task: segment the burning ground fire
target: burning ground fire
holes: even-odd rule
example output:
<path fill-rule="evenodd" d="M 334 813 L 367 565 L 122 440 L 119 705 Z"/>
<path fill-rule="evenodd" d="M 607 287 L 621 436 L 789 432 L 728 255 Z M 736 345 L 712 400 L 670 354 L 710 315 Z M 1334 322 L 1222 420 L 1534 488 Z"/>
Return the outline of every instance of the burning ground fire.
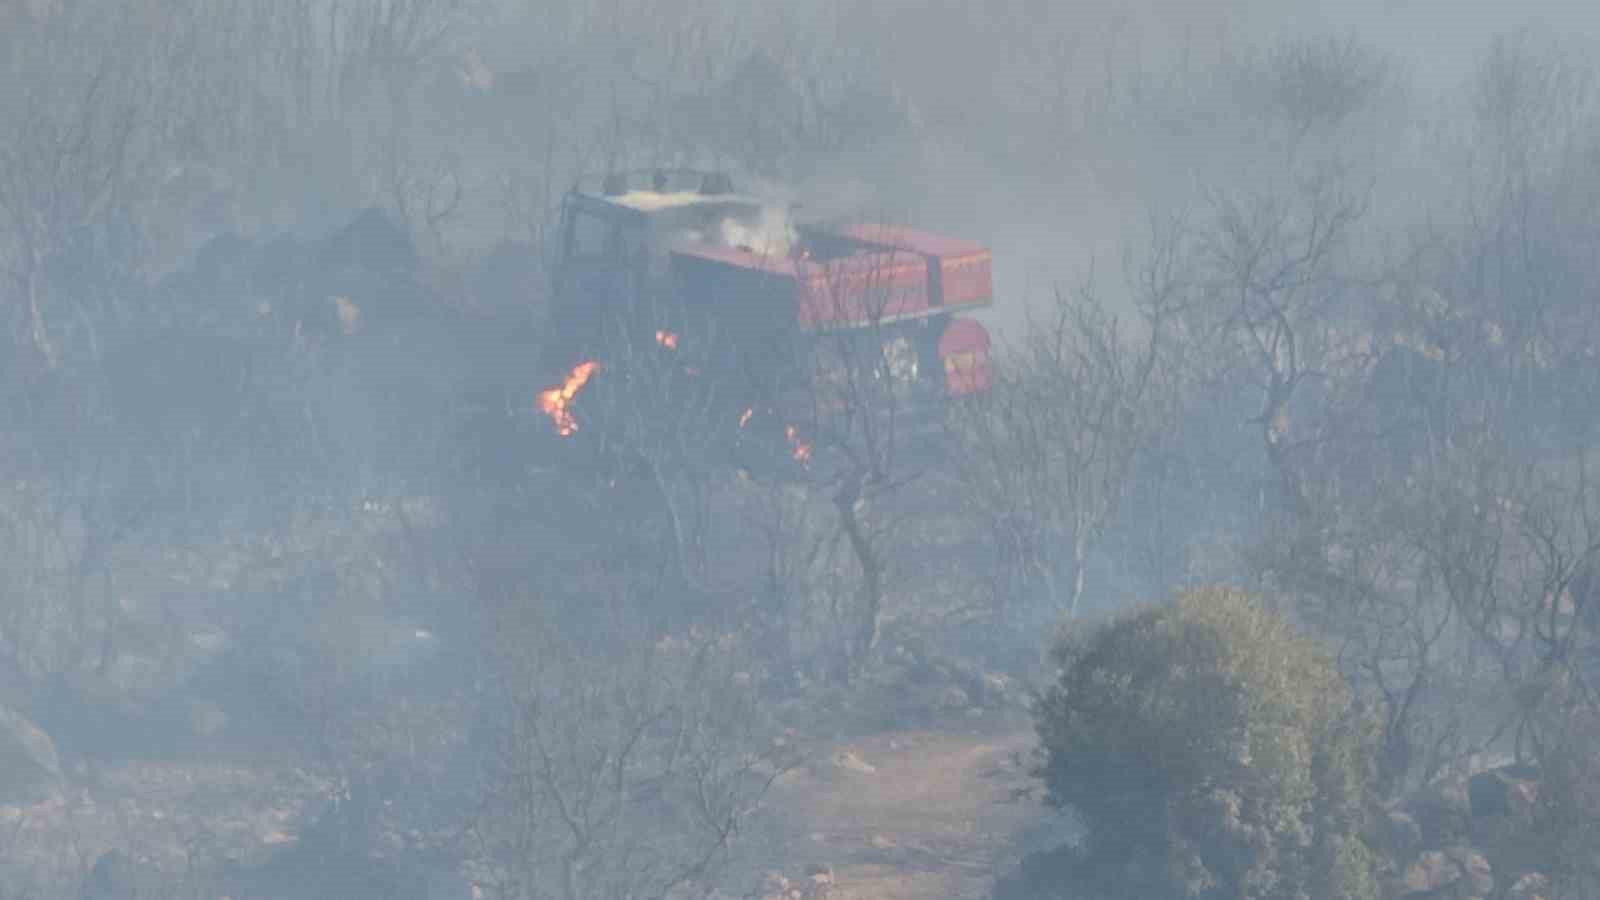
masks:
<path fill-rule="evenodd" d="M 657 330 L 655 333 L 655 341 L 662 347 L 667 349 L 676 350 L 678 346 L 678 336 L 675 332 L 664 330 Z"/>
<path fill-rule="evenodd" d="M 564 437 L 570 436 L 578 430 L 578 424 L 568 407 L 599 367 L 598 362 L 590 360 L 578 364 L 568 375 L 561 386 L 540 392 L 537 398 L 537 406 L 555 422 L 558 433 Z"/>
<path fill-rule="evenodd" d="M 579 425 L 570 408 L 572 402 L 600 367 L 599 361 L 587 360 L 575 366 L 560 385 L 540 392 L 537 396 L 537 407 L 552 419 L 561 437 L 571 436 L 579 430 Z M 813 455 L 813 444 L 803 438 L 797 425 L 785 425 L 785 436 L 789 444 L 792 458 L 801 465 L 809 465 Z M 657 332 L 657 339 L 662 346 L 676 347 L 676 336 L 670 332 Z M 756 413 L 753 408 L 746 408 L 737 420 L 742 431 Z"/>
<path fill-rule="evenodd" d="M 803 465 L 810 462 L 812 455 L 812 445 L 808 442 L 801 439 L 798 428 L 793 425 L 787 425 L 785 431 L 786 436 L 791 446 L 791 453 L 794 459 Z"/>
<path fill-rule="evenodd" d="M 792 458 L 803 465 L 809 465 L 813 454 L 812 443 L 803 439 L 798 426 L 790 424 L 785 426 L 785 436 L 789 444 Z M 754 416 L 755 412 L 754 408 L 746 408 L 738 418 L 738 428 L 742 431 Z"/>

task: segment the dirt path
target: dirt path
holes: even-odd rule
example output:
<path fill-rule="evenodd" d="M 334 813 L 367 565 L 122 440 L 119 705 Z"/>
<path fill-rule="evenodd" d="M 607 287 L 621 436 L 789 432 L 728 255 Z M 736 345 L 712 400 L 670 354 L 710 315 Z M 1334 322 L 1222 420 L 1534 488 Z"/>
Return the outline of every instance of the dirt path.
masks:
<path fill-rule="evenodd" d="M 985 897 L 1005 863 L 1016 855 L 1019 837 L 1046 816 L 1036 802 L 1014 799 L 1012 792 L 1029 781 L 1013 759 L 1030 748 L 1034 737 L 1024 722 L 976 723 L 963 731 L 903 731 L 832 742 L 820 748 L 813 764 L 782 777 L 770 793 L 766 810 L 779 814 L 779 830 L 784 831 L 784 873 L 793 878 L 810 866 L 831 867 L 833 883 L 828 900 L 896 900 Z"/>

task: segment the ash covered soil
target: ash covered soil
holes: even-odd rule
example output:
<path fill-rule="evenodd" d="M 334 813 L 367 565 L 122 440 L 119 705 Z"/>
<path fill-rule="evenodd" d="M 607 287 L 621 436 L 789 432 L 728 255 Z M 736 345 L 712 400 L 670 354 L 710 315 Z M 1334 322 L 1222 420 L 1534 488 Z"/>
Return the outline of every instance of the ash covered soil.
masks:
<path fill-rule="evenodd" d="M 892 900 L 983 897 L 1016 853 L 1020 841 L 1047 817 L 1036 802 L 1013 796 L 1028 780 L 1016 757 L 1031 748 L 1034 738 L 1027 722 L 1013 716 L 988 716 L 968 720 L 967 727 L 932 730 L 902 730 L 826 742 L 808 764 L 778 779 L 757 822 L 782 849 L 776 878 L 769 874 L 763 886 L 767 896 L 780 896 L 786 879 L 790 890 L 815 893 L 826 884 L 828 897 Z"/>

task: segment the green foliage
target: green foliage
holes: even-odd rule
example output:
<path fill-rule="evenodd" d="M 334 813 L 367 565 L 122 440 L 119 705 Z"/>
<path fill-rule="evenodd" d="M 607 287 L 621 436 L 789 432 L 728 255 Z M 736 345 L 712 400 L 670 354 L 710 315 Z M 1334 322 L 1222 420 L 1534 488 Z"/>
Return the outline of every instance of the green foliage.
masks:
<path fill-rule="evenodd" d="M 1351 693 L 1322 649 L 1245 594 L 1219 587 L 1186 593 L 1172 605 L 1148 608 L 1083 633 L 1068 633 L 1054 650 L 1061 674 L 1035 713 L 1042 745 L 1039 769 L 1052 805 L 1075 811 L 1089 834 L 1075 856 L 1074 896 L 1225 898 L 1376 898 L 1378 858 L 1365 839 L 1378 729 L 1356 706 Z"/>

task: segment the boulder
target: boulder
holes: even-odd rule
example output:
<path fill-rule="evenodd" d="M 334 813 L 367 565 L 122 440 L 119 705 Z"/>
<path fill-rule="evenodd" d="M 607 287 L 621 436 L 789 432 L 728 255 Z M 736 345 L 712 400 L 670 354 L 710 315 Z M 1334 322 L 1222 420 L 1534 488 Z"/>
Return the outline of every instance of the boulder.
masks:
<path fill-rule="evenodd" d="M 832 759 L 833 767 L 838 770 L 859 774 L 874 774 L 878 771 L 875 766 L 865 761 L 853 751 L 845 750 L 835 754 Z"/>
<path fill-rule="evenodd" d="M 1429 851 L 1421 855 L 1405 867 L 1390 893 L 1402 897 L 1417 894 L 1424 894 L 1443 889 L 1460 878 L 1459 871 L 1441 851 Z"/>
<path fill-rule="evenodd" d="M 1506 895 L 1507 900 L 1546 900 L 1550 895 L 1550 879 L 1542 873 L 1530 872 L 1522 875 L 1512 884 Z"/>
<path fill-rule="evenodd" d="M 829 895 L 834 887 L 833 868 L 827 865 L 815 864 L 806 867 L 802 877 L 792 880 L 778 872 L 767 872 L 756 895 L 761 900 L 819 900 Z"/>
<path fill-rule="evenodd" d="M 1494 880 L 1490 863 L 1483 854 L 1474 850 L 1466 849 L 1452 852 L 1453 859 L 1462 870 L 1466 882 L 1473 896 L 1487 896 L 1494 891 Z"/>
<path fill-rule="evenodd" d="M 806 891 L 810 897 L 823 897 L 832 891 L 835 881 L 833 870 L 831 866 L 817 864 L 806 868 Z"/>
<path fill-rule="evenodd" d="M 1463 897 L 1485 896 L 1493 890 L 1493 880 L 1487 859 L 1472 849 L 1455 848 L 1450 850 L 1436 850 L 1424 852 L 1405 868 L 1393 890 L 1394 895 L 1402 897 L 1419 896 L 1435 897 L 1449 895 Z"/>
<path fill-rule="evenodd" d="M 761 900 L 787 900 L 791 891 L 791 883 L 789 879 L 780 873 L 775 871 L 766 873 L 758 894 Z"/>

